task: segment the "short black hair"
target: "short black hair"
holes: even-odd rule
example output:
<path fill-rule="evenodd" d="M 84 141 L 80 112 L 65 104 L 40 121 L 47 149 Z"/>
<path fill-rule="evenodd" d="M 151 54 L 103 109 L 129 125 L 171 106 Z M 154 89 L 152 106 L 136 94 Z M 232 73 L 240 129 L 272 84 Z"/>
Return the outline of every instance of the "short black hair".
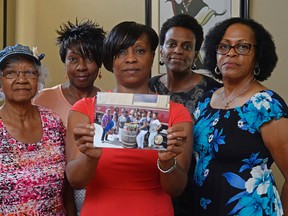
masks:
<path fill-rule="evenodd" d="M 270 77 L 272 72 L 277 64 L 278 58 L 276 52 L 276 48 L 272 36 L 263 26 L 252 19 L 247 19 L 241 18 L 235 17 L 237 18 L 231 18 L 218 23 L 211 29 L 210 29 L 205 38 L 203 49 L 205 53 L 204 62 L 206 68 L 212 73 L 215 78 L 222 80 L 222 75 L 217 75 L 214 70 L 217 64 L 216 53 L 216 45 L 220 42 L 228 27 L 234 24 L 242 24 L 247 26 L 251 28 L 254 33 L 255 37 L 256 45 L 256 64 L 258 64 L 260 71 L 260 75 L 254 75 L 256 80 L 263 81 Z"/>
<path fill-rule="evenodd" d="M 168 30 L 174 27 L 182 27 L 188 29 L 194 33 L 196 40 L 195 50 L 198 51 L 200 50 L 203 40 L 203 31 L 202 27 L 195 18 L 187 14 L 179 14 L 170 18 L 164 22 L 161 28 L 159 37 L 160 41 L 160 45 L 163 46 L 165 39 L 166 34 Z"/>
<path fill-rule="evenodd" d="M 105 37 L 105 32 L 102 27 L 101 27 L 96 23 L 91 20 L 86 20 L 79 22 L 77 18 L 75 24 L 69 21 L 61 26 L 60 25 L 60 30 L 56 30 L 57 34 L 59 35 L 56 40 L 59 47 L 59 52 L 62 62 L 65 63 L 65 59 L 67 54 L 67 50 L 70 49 L 76 50 L 79 55 L 84 58 L 90 58 L 94 59 L 99 69 L 102 65 L 102 53 L 103 41 Z"/>
<path fill-rule="evenodd" d="M 133 45 L 142 34 L 147 34 L 150 45 L 152 51 L 155 51 L 158 45 L 159 41 L 157 33 L 150 27 L 146 25 L 140 24 L 133 21 L 125 21 L 116 25 L 110 32 L 107 36 L 104 41 L 103 50 L 103 64 L 107 70 L 113 72 L 113 61 L 118 54 L 120 50 L 125 49 Z"/>

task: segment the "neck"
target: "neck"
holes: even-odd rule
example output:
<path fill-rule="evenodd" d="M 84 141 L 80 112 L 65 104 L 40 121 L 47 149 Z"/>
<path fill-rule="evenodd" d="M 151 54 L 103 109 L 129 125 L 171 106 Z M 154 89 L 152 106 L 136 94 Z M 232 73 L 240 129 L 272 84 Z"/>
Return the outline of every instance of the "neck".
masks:
<path fill-rule="evenodd" d="M 93 96 L 94 87 L 93 85 L 88 87 L 84 89 L 80 89 L 76 88 L 69 83 L 68 86 L 69 91 L 72 93 L 75 98 L 79 100 L 80 99 L 84 98 L 85 97 L 89 97 Z"/>
<path fill-rule="evenodd" d="M 22 122 L 34 115 L 34 111 L 35 111 L 34 107 L 30 102 L 18 104 L 12 104 L 5 102 L 1 108 L 1 117 L 5 116 L 11 120 L 9 121 L 15 121 Z"/>
<path fill-rule="evenodd" d="M 69 83 L 65 83 L 67 84 L 62 85 L 62 90 L 64 90 L 63 93 L 65 97 L 69 102 L 69 103 L 73 105 L 74 103 L 83 98 L 87 98 L 92 97 L 96 94 L 97 90 L 93 85 L 88 87 L 84 89 L 80 89 L 75 87 L 68 82 Z"/>
<path fill-rule="evenodd" d="M 231 88 L 230 89 L 225 86 L 225 83 L 223 89 L 220 94 L 222 101 L 224 105 L 224 109 L 228 109 L 230 105 L 234 100 L 235 102 L 237 98 L 239 98 L 247 93 L 253 84 L 255 80 L 255 78 L 253 77 L 250 79 L 246 80 L 246 82 L 242 84 L 238 84 L 239 88 L 236 88 L 231 91 L 227 94 Z M 235 95 L 234 93 L 235 91 Z"/>
<path fill-rule="evenodd" d="M 122 93 L 126 93 L 143 94 L 150 94 L 150 91 L 148 87 L 148 83 L 146 86 L 133 87 L 129 87 L 117 85 L 115 89 L 114 88 L 113 92 Z"/>
<path fill-rule="evenodd" d="M 229 97 L 230 95 L 234 95 L 238 93 L 250 84 L 255 80 L 254 76 L 249 76 L 251 77 L 247 77 L 247 79 L 243 80 L 232 80 L 224 79 L 223 82 L 223 90 L 225 94 L 226 97 Z"/>
<path fill-rule="evenodd" d="M 196 78 L 196 74 L 191 70 L 185 72 L 167 72 L 167 74 L 163 76 L 161 82 L 172 92 L 183 91 L 187 90 L 192 89 L 195 84 L 195 82 L 197 82 Z"/>

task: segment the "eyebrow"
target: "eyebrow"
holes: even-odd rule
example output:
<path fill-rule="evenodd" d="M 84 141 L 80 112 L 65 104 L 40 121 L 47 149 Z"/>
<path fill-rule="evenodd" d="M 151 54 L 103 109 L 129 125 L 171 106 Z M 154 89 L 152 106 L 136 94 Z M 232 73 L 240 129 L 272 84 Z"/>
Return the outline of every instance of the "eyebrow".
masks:
<path fill-rule="evenodd" d="M 233 40 L 234 41 L 227 39 L 222 39 L 222 41 L 221 39 L 219 43 L 224 42 L 231 42 L 229 43 L 234 42 L 239 43 L 244 42 L 248 43 L 252 43 L 254 42 L 250 42 L 246 39 L 240 39 L 235 41 Z"/>

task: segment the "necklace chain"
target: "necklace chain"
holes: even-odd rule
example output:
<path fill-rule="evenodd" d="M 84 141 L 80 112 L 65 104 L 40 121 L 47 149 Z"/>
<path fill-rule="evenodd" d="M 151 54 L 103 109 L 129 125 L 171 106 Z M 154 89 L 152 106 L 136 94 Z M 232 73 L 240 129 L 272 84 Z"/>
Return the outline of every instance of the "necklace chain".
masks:
<path fill-rule="evenodd" d="M 68 87 L 69 92 L 72 97 L 74 101 L 73 105 L 76 101 L 77 103 L 77 100 L 73 93 L 72 92 L 69 86 Z"/>
<path fill-rule="evenodd" d="M 77 101 L 81 99 L 82 98 L 79 99 L 78 100 L 72 92 L 70 88 L 70 85 L 68 85 L 68 88 L 67 86 L 70 95 L 71 95 L 74 101 L 74 103 L 73 104 L 77 102 Z M 92 96 L 93 94 L 93 88 L 92 90 L 86 97 L 88 98 Z"/>
<path fill-rule="evenodd" d="M 238 94 L 234 97 L 229 100 L 226 100 L 225 96 L 224 98 L 224 86 L 222 92 L 220 94 L 221 97 L 223 102 L 224 102 L 224 109 L 226 109 L 230 106 L 228 105 L 237 98 L 244 94 L 245 92 L 249 90 L 249 89 L 252 85 L 255 80 L 255 78 L 254 78 L 245 89 L 244 89 Z"/>

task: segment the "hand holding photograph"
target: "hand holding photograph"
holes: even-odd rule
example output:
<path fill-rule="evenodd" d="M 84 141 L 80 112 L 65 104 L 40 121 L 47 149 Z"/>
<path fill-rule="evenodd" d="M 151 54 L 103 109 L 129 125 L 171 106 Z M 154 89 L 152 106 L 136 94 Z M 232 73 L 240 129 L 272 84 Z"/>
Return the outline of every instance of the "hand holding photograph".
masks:
<path fill-rule="evenodd" d="M 94 123 L 95 127 L 94 143 L 94 147 L 120 148 L 160 150 L 166 150 L 167 146 L 167 135 L 169 111 L 169 105 L 170 97 L 163 95 L 140 94 L 122 93 L 100 92 L 97 95 L 97 100 Z"/>

